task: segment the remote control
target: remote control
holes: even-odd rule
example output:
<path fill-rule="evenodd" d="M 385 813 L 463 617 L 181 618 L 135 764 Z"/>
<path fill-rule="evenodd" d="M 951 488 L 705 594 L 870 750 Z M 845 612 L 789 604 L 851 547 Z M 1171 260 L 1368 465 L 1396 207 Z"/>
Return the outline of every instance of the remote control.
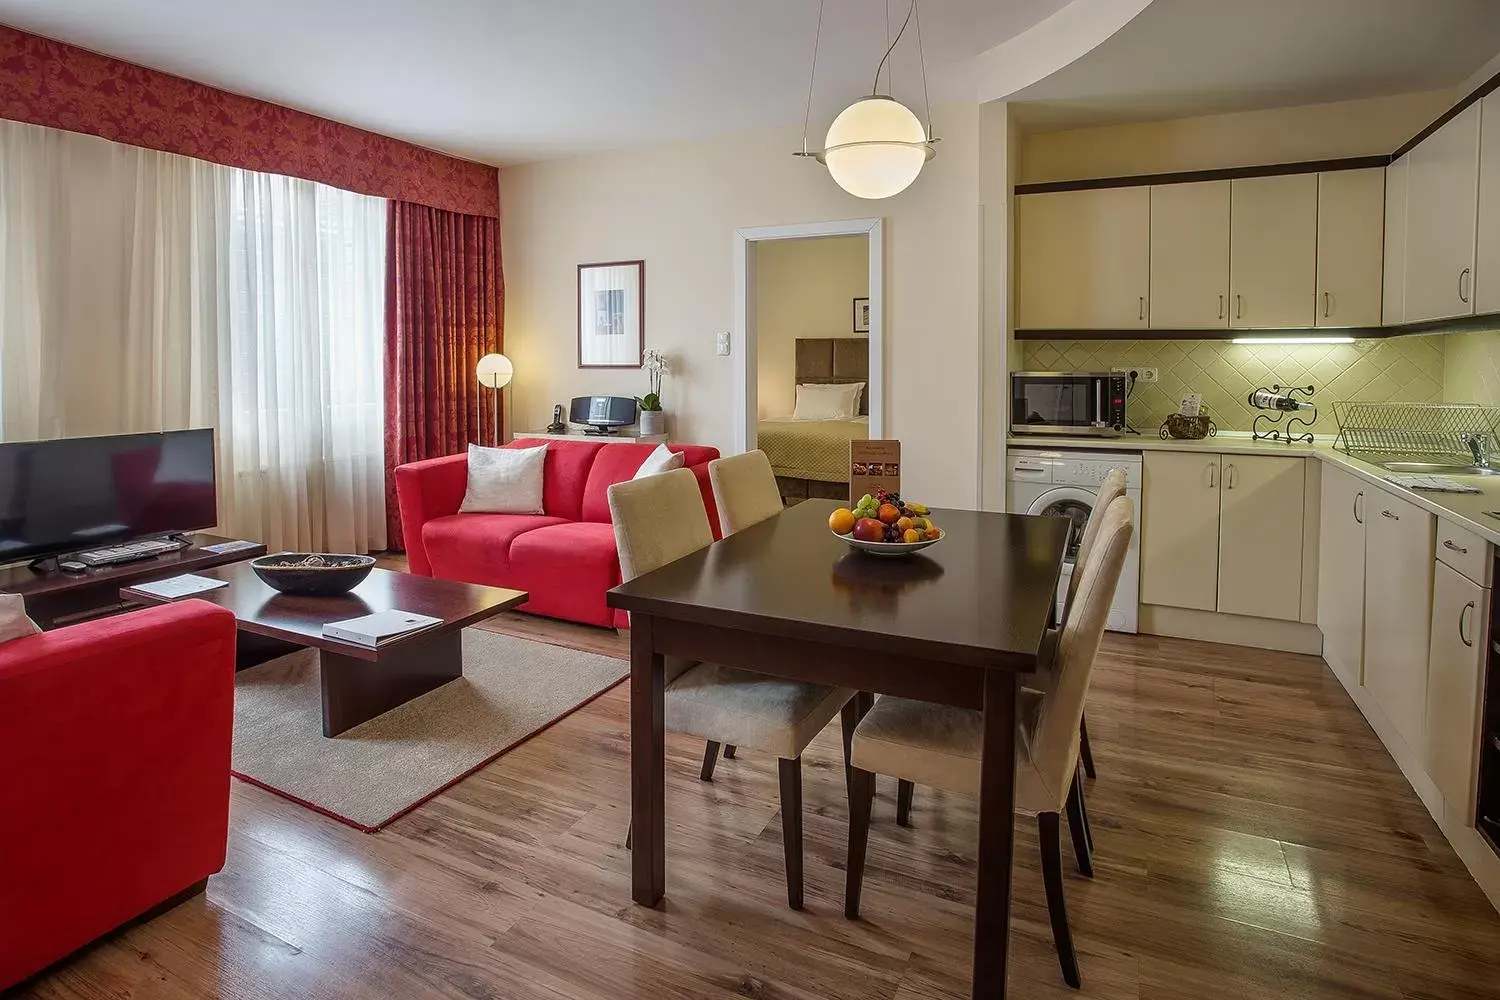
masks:
<path fill-rule="evenodd" d="M 87 571 L 88 567 L 85 563 L 70 560 L 57 563 L 60 570 L 70 573 L 82 573 Z"/>

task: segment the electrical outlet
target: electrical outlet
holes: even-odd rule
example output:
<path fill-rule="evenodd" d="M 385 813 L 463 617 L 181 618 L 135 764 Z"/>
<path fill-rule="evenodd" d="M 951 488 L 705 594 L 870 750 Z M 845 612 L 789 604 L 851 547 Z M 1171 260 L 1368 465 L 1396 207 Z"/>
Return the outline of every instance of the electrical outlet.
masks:
<path fill-rule="evenodd" d="M 1138 369 L 1139 375 L 1139 381 L 1146 383 L 1155 383 L 1159 381 L 1159 370 L 1155 367 L 1142 367 Z"/>

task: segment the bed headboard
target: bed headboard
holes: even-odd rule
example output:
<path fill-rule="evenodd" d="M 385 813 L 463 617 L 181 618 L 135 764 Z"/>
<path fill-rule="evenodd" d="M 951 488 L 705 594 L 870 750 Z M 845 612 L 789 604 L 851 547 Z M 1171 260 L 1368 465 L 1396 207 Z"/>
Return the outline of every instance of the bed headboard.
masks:
<path fill-rule="evenodd" d="M 869 340 L 865 338 L 800 338 L 795 341 L 795 384 L 839 384 L 863 381 L 866 385 L 860 396 L 859 413 L 865 416 L 869 415 Z"/>

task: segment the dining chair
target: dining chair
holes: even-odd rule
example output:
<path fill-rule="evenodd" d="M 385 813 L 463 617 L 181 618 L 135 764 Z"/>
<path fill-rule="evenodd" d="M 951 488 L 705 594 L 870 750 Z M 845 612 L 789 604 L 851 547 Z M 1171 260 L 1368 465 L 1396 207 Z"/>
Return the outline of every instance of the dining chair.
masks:
<path fill-rule="evenodd" d="M 788 902 L 793 909 L 803 908 L 802 752 L 836 715 L 843 715 L 846 778 L 850 777 L 849 748 L 857 718 L 854 690 L 787 680 L 742 669 L 669 657 L 665 665 L 665 729 L 709 740 L 709 756 L 716 755 L 722 742 L 773 753 L 778 759 Z M 623 580 L 628 581 L 710 545 L 714 541 L 697 481 L 691 470 L 681 469 L 654 476 L 618 483 L 609 488 L 608 498 Z"/>
<path fill-rule="evenodd" d="M 715 459 L 708 463 L 708 473 L 720 520 L 722 535 L 726 536 L 765 520 L 782 511 L 783 503 L 772 467 L 764 451 L 754 450 L 730 457 Z"/>
<path fill-rule="evenodd" d="M 1091 516 L 1087 521 L 1077 550 L 1064 601 L 1064 619 L 1073 602 L 1082 577 L 1082 570 L 1091 558 L 1098 534 L 1099 517 Z M 1093 508 L 1096 513 L 1106 510 L 1113 501 L 1126 495 L 1127 481 L 1125 471 L 1114 468 L 1100 484 Z M 897 824 L 904 827 L 909 826 L 915 788 L 914 783 L 903 780 L 898 783 L 897 810 Z M 1097 779 L 1097 774 L 1089 740 L 1086 712 L 1080 719 L 1080 754 L 1084 771 L 1090 779 Z M 1050 652 L 1055 652 L 1056 645 L 1054 636 L 1047 648 L 1047 654 L 1040 658 L 1036 676 L 1027 679 L 1027 686 L 1037 690 L 1045 688 L 1051 667 Z M 1092 851 L 1091 830 L 1085 821 L 1084 827 L 1088 844 Z M 1081 789 L 1079 810 L 1085 810 Z"/>
<path fill-rule="evenodd" d="M 1066 911 L 1061 866 L 1060 813 L 1067 809 L 1074 850 L 1082 872 L 1091 876 L 1081 824 L 1074 807 L 1081 784 L 1078 775 L 1079 729 L 1090 678 L 1134 525 L 1133 505 L 1128 498 L 1117 498 L 1105 510 L 1094 509 L 1100 523 L 1090 560 L 1081 569 L 1079 584 L 1057 637 L 1057 653 L 1045 691 L 1022 690 L 1018 706 L 1015 789 L 1017 811 L 1037 816 L 1043 876 L 1054 940 L 1064 981 L 1075 989 L 1081 984 Z M 977 794 L 980 786 L 983 719 L 981 712 L 892 697 L 880 697 L 856 727 L 851 749 L 850 833 L 846 874 L 846 917 L 858 918 L 870 823 L 869 787 L 877 772 L 956 792 Z"/>

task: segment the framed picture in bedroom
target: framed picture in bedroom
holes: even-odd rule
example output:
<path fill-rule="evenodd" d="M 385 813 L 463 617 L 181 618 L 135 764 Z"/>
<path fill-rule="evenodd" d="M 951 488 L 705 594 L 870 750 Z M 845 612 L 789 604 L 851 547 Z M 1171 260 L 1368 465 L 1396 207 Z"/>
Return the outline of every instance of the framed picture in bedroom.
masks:
<path fill-rule="evenodd" d="M 578 368 L 641 368 L 644 360 L 644 260 L 604 262 L 578 265 Z"/>
<path fill-rule="evenodd" d="M 853 332 L 868 334 L 870 330 L 870 301 L 868 297 L 853 298 Z"/>

